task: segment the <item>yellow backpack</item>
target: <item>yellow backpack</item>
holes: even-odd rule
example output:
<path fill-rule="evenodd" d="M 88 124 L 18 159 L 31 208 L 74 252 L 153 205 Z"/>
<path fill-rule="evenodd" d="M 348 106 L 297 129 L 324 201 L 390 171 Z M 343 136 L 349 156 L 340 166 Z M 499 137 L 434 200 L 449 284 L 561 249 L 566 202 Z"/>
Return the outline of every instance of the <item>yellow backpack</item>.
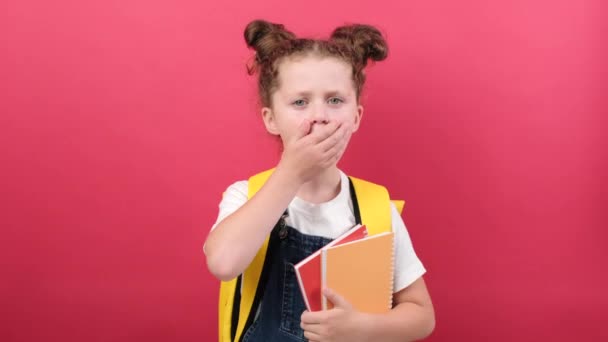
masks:
<path fill-rule="evenodd" d="M 240 341 L 245 330 L 253 321 L 255 315 L 254 304 L 259 280 L 264 264 L 269 241 L 268 237 L 250 264 L 244 272 L 242 277 L 238 277 L 231 280 L 221 282 L 219 300 L 219 342 L 225 342 Z M 352 177 L 349 177 L 356 196 L 356 201 L 353 205 L 358 206 L 361 223 L 365 225 L 370 235 L 392 231 L 390 202 L 393 202 L 401 214 L 405 202 L 398 200 L 390 200 L 388 192 L 383 186 Z M 275 168 L 250 176 L 248 184 L 248 199 L 252 197 L 263 185 L 273 172 Z"/>

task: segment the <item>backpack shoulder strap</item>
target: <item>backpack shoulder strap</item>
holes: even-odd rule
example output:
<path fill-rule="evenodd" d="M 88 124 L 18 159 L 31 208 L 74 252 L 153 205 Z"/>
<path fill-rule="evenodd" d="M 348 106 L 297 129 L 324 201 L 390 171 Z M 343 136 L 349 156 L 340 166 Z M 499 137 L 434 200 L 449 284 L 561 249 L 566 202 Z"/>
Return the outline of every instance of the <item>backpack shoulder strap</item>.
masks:
<path fill-rule="evenodd" d="M 264 263 L 269 242 L 269 237 L 267 237 L 256 255 L 243 274 L 243 284 L 241 292 L 241 299 L 238 324 L 235 337 L 235 341 L 239 341 L 251 312 L 260 277 Z M 248 199 L 250 199 L 257 193 L 274 171 L 275 168 L 259 173 L 249 178 L 248 187 Z"/>
<path fill-rule="evenodd" d="M 268 245 L 269 238 L 267 238 L 247 269 L 242 277 L 238 277 L 228 281 L 222 281 L 220 285 L 219 306 L 219 315 L 218 319 L 219 327 L 219 342 L 231 342 L 234 330 L 234 341 L 238 341 L 243 332 L 246 323 L 251 312 L 259 279 L 264 262 Z M 250 177 L 248 181 L 248 199 L 252 198 L 263 185 L 275 169 L 270 169 Z M 240 298 L 240 304 L 235 302 L 235 297 Z M 238 313 L 233 311 L 237 303 Z M 240 295 L 236 297 L 236 291 L 240 291 Z M 238 314 L 238 320 L 233 319 L 237 318 L 234 314 Z M 242 279 L 242 284 L 238 281 Z M 236 287 L 240 284 L 240 288 Z M 236 323 L 236 327 L 232 325 Z"/>
<path fill-rule="evenodd" d="M 386 188 L 380 185 L 351 176 L 350 178 L 354 187 L 361 217 L 361 221 L 367 228 L 370 235 L 392 231 L 391 216 L 390 202 L 394 203 L 397 209 L 401 214 L 404 205 L 404 201 L 398 200 L 390 200 L 389 194 Z"/>

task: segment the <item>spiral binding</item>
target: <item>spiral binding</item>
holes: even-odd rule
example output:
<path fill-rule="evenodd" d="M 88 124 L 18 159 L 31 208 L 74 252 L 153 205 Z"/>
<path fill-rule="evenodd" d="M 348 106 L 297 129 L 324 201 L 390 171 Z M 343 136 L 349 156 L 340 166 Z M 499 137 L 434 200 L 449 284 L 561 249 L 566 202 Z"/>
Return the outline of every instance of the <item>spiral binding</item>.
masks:
<path fill-rule="evenodd" d="M 395 240 L 394 231 L 391 238 L 392 240 L 391 256 L 391 260 L 390 267 L 391 267 L 390 278 L 389 285 L 390 283 L 390 289 L 389 293 L 392 293 L 389 297 L 389 304 L 388 308 L 390 311 L 393 307 L 393 295 L 392 295 L 394 287 L 394 283 L 395 263 Z"/>

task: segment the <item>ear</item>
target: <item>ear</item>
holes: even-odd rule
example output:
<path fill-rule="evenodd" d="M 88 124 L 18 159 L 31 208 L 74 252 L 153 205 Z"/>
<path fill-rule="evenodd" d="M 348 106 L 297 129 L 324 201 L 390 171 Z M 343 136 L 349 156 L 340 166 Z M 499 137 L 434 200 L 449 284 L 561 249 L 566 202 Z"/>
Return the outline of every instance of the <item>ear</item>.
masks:
<path fill-rule="evenodd" d="M 269 133 L 273 135 L 279 135 L 275 117 L 273 112 L 271 108 L 267 107 L 263 107 L 261 111 L 261 114 L 266 128 Z"/>
<path fill-rule="evenodd" d="M 358 105 L 357 108 L 357 112 L 355 117 L 355 121 L 353 125 L 353 133 L 357 131 L 360 125 L 360 124 L 364 110 L 364 108 L 362 105 Z"/>

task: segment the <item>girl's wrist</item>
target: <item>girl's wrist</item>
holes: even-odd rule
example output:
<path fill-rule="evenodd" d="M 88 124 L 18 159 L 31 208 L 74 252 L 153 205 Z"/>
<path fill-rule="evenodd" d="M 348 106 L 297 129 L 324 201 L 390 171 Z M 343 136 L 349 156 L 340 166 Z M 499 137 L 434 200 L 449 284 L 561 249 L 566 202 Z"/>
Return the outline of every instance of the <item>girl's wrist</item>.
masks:
<path fill-rule="evenodd" d="M 374 323 L 374 319 L 373 315 L 361 312 L 355 312 L 354 327 L 353 327 L 357 332 L 357 336 L 360 338 L 356 341 L 361 341 L 370 342 L 374 341 L 373 336 L 374 336 L 373 329 Z"/>
<path fill-rule="evenodd" d="M 298 190 L 303 183 L 295 173 L 279 163 L 274 172 L 272 177 L 276 178 L 278 183 L 281 184 L 281 188 L 291 193 L 295 196 Z"/>
<path fill-rule="evenodd" d="M 276 177 L 280 177 L 284 184 L 290 188 L 290 189 L 294 189 L 295 193 L 299 189 L 304 182 L 298 175 L 297 173 L 290 169 L 280 162 L 279 163 L 276 168 L 274 173 L 279 175 Z"/>

